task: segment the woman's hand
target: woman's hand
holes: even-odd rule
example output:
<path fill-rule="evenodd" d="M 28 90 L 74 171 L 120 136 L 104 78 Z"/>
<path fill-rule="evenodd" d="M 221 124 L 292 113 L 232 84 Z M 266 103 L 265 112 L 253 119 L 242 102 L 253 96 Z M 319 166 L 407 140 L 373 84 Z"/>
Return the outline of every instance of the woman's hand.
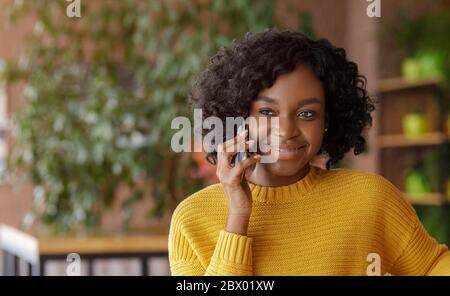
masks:
<path fill-rule="evenodd" d="M 252 195 L 249 187 L 244 177 L 246 169 L 260 160 L 260 155 L 255 155 L 240 161 L 235 165 L 232 162 L 234 156 L 245 147 L 246 150 L 255 143 L 252 141 L 245 142 L 248 131 L 246 130 L 234 137 L 223 143 L 218 145 L 217 158 L 218 160 L 216 173 L 224 189 L 227 199 L 229 210 L 229 218 L 227 228 L 228 231 L 246 234 L 248 222 L 252 209 Z"/>

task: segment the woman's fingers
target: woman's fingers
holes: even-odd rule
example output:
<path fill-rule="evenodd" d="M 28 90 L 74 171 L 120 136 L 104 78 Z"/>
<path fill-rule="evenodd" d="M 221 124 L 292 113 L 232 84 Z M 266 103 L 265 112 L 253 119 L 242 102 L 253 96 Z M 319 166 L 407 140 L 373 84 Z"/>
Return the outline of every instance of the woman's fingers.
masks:
<path fill-rule="evenodd" d="M 234 155 L 235 155 L 239 152 L 242 152 L 246 150 L 252 145 L 255 144 L 253 140 L 245 142 L 246 137 L 246 133 L 242 133 L 234 138 L 228 140 L 223 143 L 218 145 L 218 157 L 220 154 L 220 157 L 224 159 L 229 163 Z"/>
<path fill-rule="evenodd" d="M 245 131 L 241 133 L 237 135 L 237 136 L 226 141 L 221 145 L 222 151 L 219 152 L 233 152 L 236 150 L 233 150 L 235 145 L 240 142 L 245 141 L 248 131 Z"/>
<path fill-rule="evenodd" d="M 258 162 L 261 158 L 261 156 L 259 155 L 254 155 L 252 156 L 247 158 L 243 160 L 238 162 L 236 166 L 238 170 L 242 172 L 249 167 Z"/>

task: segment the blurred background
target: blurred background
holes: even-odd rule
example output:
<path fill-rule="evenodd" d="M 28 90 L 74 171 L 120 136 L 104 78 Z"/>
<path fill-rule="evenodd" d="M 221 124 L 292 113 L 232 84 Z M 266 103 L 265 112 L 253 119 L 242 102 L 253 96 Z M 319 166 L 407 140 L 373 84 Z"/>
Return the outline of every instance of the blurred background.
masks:
<path fill-rule="evenodd" d="M 218 49 L 249 31 L 260 31 L 272 27 L 301 31 L 315 38 L 325 37 L 337 46 L 346 48 L 349 58 L 358 64 L 360 72 L 366 76 L 369 93 L 378 101 L 373 126 L 367 133 L 368 150 L 356 157 L 350 153 L 336 166 L 382 174 L 396 185 L 413 204 L 426 228 L 438 241 L 449 244 L 450 238 L 450 222 L 448 205 L 450 200 L 449 138 L 450 134 L 450 1 L 400 0 L 365 1 L 361 0 L 235 0 L 167 0 L 0 0 L 0 266 L 2 275 L 64 275 L 69 273 L 68 265 L 80 262 L 81 275 L 168 275 L 167 236 L 172 210 L 187 196 L 205 186 L 217 182 L 215 168 L 206 162 L 202 153 L 174 153 L 170 148 L 172 118 L 179 116 L 192 117 L 186 100 L 194 78 Z M 314 164 L 324 167 L 324 159 L 315 159 Z M 75 253 L 80 256 L 67 259 L 68 253 Z"/>

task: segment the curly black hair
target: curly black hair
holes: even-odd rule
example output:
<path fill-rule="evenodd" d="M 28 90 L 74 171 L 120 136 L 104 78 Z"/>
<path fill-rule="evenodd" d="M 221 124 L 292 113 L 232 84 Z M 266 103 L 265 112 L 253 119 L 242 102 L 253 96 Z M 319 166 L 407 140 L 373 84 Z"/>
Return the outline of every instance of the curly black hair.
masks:
<path fill-rule="evenodd" d="M 309 64 L 313 69 L 318 79 L 322 81 L 325 89 L 326 109 L 326 119 L 328 130 L 324 135 L 322 146 L 316 155 L 327 154 L 326 170 L 329 170 L 331 166 L 343 158 L 345 153 L 354 147 L 354 154 L 357 155 L 365 151 L 366 142 L 362 134 L 365 128 L 372 126 L 372 118 L 370 112 L 375 111 L 374 101 L 367 95 L 366 86 L 366 78 L 358 73 L 357 64 L 347 60 L 345 49 L 336 47 L 325 38 L 314 40 L 299 32 L 287 31 L 280 31 L 276 29 L 269 29 L 263 32 L 255 33 L 248 32 L 242 40 L 234 40 L 230 46 L 222 48 L 216 55 L 211 58 L 205 70 L 201 72 L 189 96 L 191 105 L 195 108 L 201 108 L 203 117 L 216 116 L 224 122 L 226 117 L 247 117 L 251 103 L 262 89 L 271 87 L 280 75 L 291 72 L 300 64 Z M 212 151 L 206 155 L 207 161 L 215 165 L 217 161 L 217 152 Z M 208 134 L 209 130 L 202 129 L 202 135 Z"/>

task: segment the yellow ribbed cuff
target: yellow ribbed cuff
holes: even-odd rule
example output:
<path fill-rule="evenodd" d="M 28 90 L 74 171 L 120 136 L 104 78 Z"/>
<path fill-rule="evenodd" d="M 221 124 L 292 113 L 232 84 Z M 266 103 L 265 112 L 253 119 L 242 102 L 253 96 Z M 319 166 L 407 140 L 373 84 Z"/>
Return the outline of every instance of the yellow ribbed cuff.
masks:
<path fill-rule="evenodd" d="M 250 266 L 252 265 L 252 245 L 253 239 L 247 236 L 242 235 L 229 232 L 225 230 L 220 230 L 219 235 L 215 250 L 213 255 L 216 259 L 228 261 L 228 262 Z"/>

